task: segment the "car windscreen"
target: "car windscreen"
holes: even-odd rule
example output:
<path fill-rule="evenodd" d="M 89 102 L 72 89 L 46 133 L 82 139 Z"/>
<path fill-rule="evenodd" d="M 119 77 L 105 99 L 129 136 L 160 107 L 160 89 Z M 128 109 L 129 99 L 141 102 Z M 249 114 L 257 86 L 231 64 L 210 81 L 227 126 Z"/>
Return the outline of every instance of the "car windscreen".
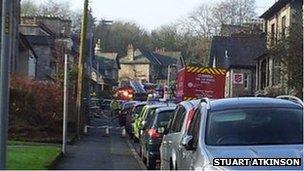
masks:
<path fill-rule="evenodd" d="M 133 107 L 134 103 L 128 102 L 130 103 L 126 103 L 123 105 L 123 109 L 128 109 L 132 107 Z"/>
<path fill-rule="evenodd" d="M 162 127 L 166 128 L 168 124 L 172 114 L 173 114 L 174 110 L 166 110 L 168 111 L 159 112 L 155 121 L 155 127 L 157 128 Z"/>
<path fill-rule="evenodd" d="M 210 112 L 207 119 L 207 126 L 205 139 L 206 145 L 216 145 L 220 146 L 229 145 L 265 145 L 288 144 L 303 144 L 303 111 L 299 109 L 287 108 L 268 108 L 266 109 L 262 108 L 256 109 L 243 109 L 219 111 Z"/>
<path fill-rule="evenodd" d="M 138 105 L 134 108 L 133 113 L 134 114 L 140 114 L 145 105 L 144 104 L 142 105 Z"/>

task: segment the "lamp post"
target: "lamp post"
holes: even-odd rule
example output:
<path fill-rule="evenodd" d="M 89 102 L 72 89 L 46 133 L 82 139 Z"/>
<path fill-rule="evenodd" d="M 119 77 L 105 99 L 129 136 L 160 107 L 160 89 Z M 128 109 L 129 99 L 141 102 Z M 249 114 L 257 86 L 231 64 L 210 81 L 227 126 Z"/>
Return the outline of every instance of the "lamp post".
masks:
<path fill-rule="evenodd" d="M 164 99 L 168 99 L 169 96 L 170 98 L 170 94 L 167 92 L 169 92 L 170 84 L 171 71 L 171 67 L 177 67 L 177 65 L 175 64 L 171 64 L 167 66 L 169 67 L 168 68 L 167 83 L 167 88 L 165 88 L 164 97 Z"/>
<path fill-rule="evenodd" d="M 10 46 L 11 40 L 10 33 L 12 30 L 12 25 L 10 20 L 11 18 L 11 13 L 13 2 L 12 0 L 3 0 L 1 6 L 2 4 L 2 14 L 1 37 L 1 45 L 0 68 L 0 170 L 4 170 L 6 167 L 6 158 L 7 132 L 8 122 L 9 102 L 9 77 L 10 55 Z"/>
<path fill-rule="evenodd" d="M 65 154 L 66 152 L 67 134 L 67 129 L 68 111 L 68 74 L 68 64 L 69 58 L 68 52 L 70 52 L 72 48 L 73 44 L 73 43 L 72 39 L 69 38 L 58 40 L 64 43 L 66 48 L 64 58 L 64 94 L 63 111 L 63 125 L 62 142 L 62 153 Z"/>

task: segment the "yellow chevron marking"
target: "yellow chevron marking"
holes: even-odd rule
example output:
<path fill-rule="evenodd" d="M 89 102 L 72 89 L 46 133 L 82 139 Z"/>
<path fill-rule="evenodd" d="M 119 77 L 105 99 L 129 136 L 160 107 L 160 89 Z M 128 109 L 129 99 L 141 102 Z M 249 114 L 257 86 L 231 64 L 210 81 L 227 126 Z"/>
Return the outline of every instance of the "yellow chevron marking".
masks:
<path fill-rule="evenodd" d="M 196 66 L 192 72 L 193 73 L 198 72 L 196 71 L 200 68 L 197 67 Z"/>
<path fill-rule="evenodd" d="M 209 68 L 205 68 L 203 71 L 203 73 L 206 73 L 211 74 L 211 72 L 207 69 Z"/>
<path fill-rule="evenodd" d="M 203 68 L 201 68 L 196 72 L 200 73 L 205 69 Z"/>
<path fill-rule="evenodd" d="M 194 68 L 195 67 L 190 67 L 188 70 L 188 72 L 191 72 Z"/>
<path fill-rule="evenodd" d="M 218 69 L 213 69 L 216 74 L 219 75 L 221 74 Z"/>
<path fill-rule="evenodd" d="M 219 70 L 222 75 L 226 75 L 226 70 L 222 69 L 219 69 Z"/>
<path fill-rule="evenodd" d="M 215 74 L 214 70 L 210 68 L 209 71 L 213 74 Z"/>

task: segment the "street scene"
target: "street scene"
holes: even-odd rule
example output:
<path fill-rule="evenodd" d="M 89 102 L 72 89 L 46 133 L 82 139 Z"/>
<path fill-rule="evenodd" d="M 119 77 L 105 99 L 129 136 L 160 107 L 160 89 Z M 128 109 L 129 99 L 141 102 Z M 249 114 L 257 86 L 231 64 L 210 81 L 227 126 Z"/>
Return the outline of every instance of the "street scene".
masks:
<path fill-rule="evenodd" d="M 0 170 L 303 170 L 303 89 L 303 0 L 144 0 L 72 0 L 1 0 L 0 93 Z"/>

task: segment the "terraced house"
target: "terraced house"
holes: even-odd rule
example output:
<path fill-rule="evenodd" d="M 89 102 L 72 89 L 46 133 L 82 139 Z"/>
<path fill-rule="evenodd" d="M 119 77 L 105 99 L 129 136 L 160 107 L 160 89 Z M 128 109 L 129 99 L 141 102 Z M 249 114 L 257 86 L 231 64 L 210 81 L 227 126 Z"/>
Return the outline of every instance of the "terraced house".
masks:
<path fill-rule="evenodd" d="M 135 80 L 143 82 L 158 83 L 162 83 L 166 82 L 168 72 L 168 68 L 169 66 L 173 66 L 177 64 L 177 59 L 173 57 L 163 55 L 160 53 L 140 49 L 134 50 L 133 46 L 130 44 L 128 47 L 127 56 L 124 57 L 120 59 L 121 70 L 119 70 L 119 81 L 131 80 Z"/>
<path fill-rule="evenodd" d="M 303 0 L 278 0 L 275 4 L 264 13 L 261 17 L 264 21 L 264 31 L 267 36 L 267 51 L 256 59 L 256 77 L 257 79 L 256 83 L 257 93 L 266 94 L 272 93 L 283 94 L 288 94 L 292 91 L 292 87 L 289 87 L 288 84 L 289 78 L 294 76 L 283 72 L 286 66 L 282 63 L 286 63 L 286 59 L 289 55 L 288 53 L 282 56 L 282 53 L 272 54 L 273 49 L 282 49 L 285 47 L 277 47 L 278 43 L 283 43 L 290 34 L 290 28 L 298 24 L 301 25 L 302 21 L 303 13 Z M 301 33 L 304 31 L 300 28 L 295 32 Z M 301 51 L 302 47 L 299 47 L 298 50 Z M 300 62 L 300 59 L 295 60 Z"/>

